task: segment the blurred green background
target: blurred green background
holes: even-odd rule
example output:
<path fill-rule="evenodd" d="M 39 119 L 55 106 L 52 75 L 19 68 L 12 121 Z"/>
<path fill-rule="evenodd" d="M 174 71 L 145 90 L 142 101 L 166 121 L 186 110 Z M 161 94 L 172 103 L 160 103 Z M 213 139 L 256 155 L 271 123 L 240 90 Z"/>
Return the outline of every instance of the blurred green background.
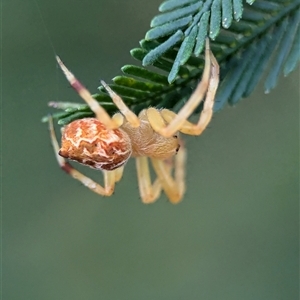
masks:
<path fill-rule="evenodd" d="M 133 62 L 128 51 L 136 46 L 148 28 L 152 17 L 156 14 L 160 0 L 150 1 L 90 0 L 86 1 L 56 0 L 50 1 L 36 0 L 3 0 L 3 38 L 2 61 L 3 73 L 2 132 L 3 176 L 2 180 L 3 256 L 3 299 L 176 299 L 298 299 L 299 238 L 298 233 L 299 163 L 299 69 L 287 78 L 280 78 L 280 84 L 268 95 L 264 95 L 262 84 L 249 99 L 244 100 L 234 108 L 227 108 L 216 114 L 210 126 L 201 137 L 185 137 L 188 150 L 187 179 L 187 192 L 183 202 L 176 206 L 170 205 L 164 195 L 155 205 L 142 205 L 139 198 L 134 161 L 128 162 L 123 179 L 118 185 L 114 195 L 109 198 L 99 197 L 62 172 L 58 167 L 51 147 L 46 124 L 40 122 L 41 117 L 53 110 L 46 107 L 49 101 L 81 101 L 71 89 L 56 65 L 53 49 L 92 92 L 96 91 L 100 78 L 108 81 L 120 73 L 120 66 Z M 102 183 L 102 174 L 85 168 L 80 169 Z"/>

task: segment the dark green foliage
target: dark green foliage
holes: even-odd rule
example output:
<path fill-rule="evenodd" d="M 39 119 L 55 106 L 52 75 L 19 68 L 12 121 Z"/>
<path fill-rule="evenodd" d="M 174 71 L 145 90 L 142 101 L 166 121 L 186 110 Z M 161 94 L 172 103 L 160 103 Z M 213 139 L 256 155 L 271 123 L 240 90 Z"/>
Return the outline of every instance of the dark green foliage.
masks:
<path fill-rule="evenodd" d="M 234 105 L 241 99 L 249 96 L 262 77 L 265 70 L 269 69 L 265 83 L 265 89 L 267 93 L 274 88 L 282 71 L 287 75 L 295 69 L 300 58 L 300 25 L 300 0 L 246 0 L 208 0 L 204 1 L 190 0 L 170 0 L 163 2 L 159 8 L 160 14 L 153 18 L 150 29 L 140 43 L 140 48 L 136 48 L 131 51 L 131 56 L 142 63 L 144 67 L 132 65 L 125 65 L 121 71 L 127 76 L 118 76 L 113 79 L 114 83 L 110 85 L 124 100 L 128 106 L 136 112 L 149 106 L 164 107 L 176 110 L 180 109 L 201 77 L 204 62 L 202 57 L 198 57 L 203 51 L 206 36 L 211 38 L 211 47 L 221 67 L 221 79 L 214 109 L 218 111 L 227 103 Z M 58 119 L 60 124 L 65 124 L 75 119 L 90 116 L 92 112 L 84 105 L 67 109 L 65 105 L 61 104 L 57 107 L 66 110 L 53 116 Z M 95 97 L 111 115 L 116 109 L 101 87 Z M 158 72 L 145 69 L 147 65 L 153 65 Z"/>
<path fill-rule="evenodd" d="M 144 58 L 143 61 L 143 65 L 145 66 L 153 64 L 156 60 L 180 41 L 184 36 L 183 32 L 180 30 L 178 30 L 165 41 L 158 46 L 154 49 L 149 52 Z"/>

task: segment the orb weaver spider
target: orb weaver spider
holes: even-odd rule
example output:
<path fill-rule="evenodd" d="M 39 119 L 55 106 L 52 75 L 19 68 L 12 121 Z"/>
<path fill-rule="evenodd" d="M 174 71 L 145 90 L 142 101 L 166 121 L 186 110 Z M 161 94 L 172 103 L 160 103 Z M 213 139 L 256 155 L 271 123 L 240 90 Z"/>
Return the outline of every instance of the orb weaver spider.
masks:
<path fill-rule="evenodd" d="M 160 195 L 162 189 L 172 204 L 178 203 L 183 197 L 185 190 L 185 171 L 186 151 L 182 145 L 181 150 L 178 136 L 178 132 L 190 135 L 200 135 L 205 129 L 211 120 L 213 113 L 214 100 L 219 81 L 219 65 L 210 49 L 209 41 L 207 37 L 205 51 L 205 65 L 201 81 L 186 103 L 177 114 L 167 109 L 158 110 L 152 107 L 142 110 L 138 116 L 130 110 L 119 96 L 102 80 L 101 83 L 120 112 L 111 117 L 91 95 L 87 89 L 79 82 L 58 57 L 56 58 L 59 65 L 70 84 L 87 104 L 95 114 L 95 118 L 86 118 L 74 121 L 62 128 L 62 137 L 60 150 L 54 130 L 53 121 L 49 117 L 49 124 L 51 139 L 58 163 L 63 170 L 74 178 L 78 180 L 91 190 L 103 196 L 110 196 L 114 191 L 115 185 L 122 177 L 124 167 L 130 156 L 135 157 L 140 195 L 144 203 L 153 203 Z M 103 172 L 104 176 L 104 187 L 81 173 L 70 165 L 65 159 L 73 160 Z M 206 96 L 198 123 L 194 124 L 187 120 L 205 96 Z M 152 184 L 147 158 L 150 158 L 157 177 Z"/>

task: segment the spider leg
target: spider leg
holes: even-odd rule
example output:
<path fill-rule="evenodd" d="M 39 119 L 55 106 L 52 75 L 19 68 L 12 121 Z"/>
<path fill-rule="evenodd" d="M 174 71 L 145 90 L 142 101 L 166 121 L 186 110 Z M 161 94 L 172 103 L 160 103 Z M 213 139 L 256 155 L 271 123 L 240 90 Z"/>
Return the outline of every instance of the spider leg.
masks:
<path fill-rule="evenodd" d="M 66 78 L 69 82 L 70 84 L 80 96 L 89 106 L 91 109 L 95 114 L 98 120 L 102 122 L 107 128 L 112 129 L 118 128 L 118 127 L 114 120 L 113 121 L 103 107 L 94 99 L 90 93 L 75 77 L 66 67 L 58 56 L 56 56 L 56 59 Z"/>
<path fill-rule="evenodd" d="M 213 110 L 208 110 L 204 111 L 204 108 L 200 116 L 199 120 L 197 124 L 192 123 L 187 120 L 185 120 L 179 131 L 185 134 L 190 135 L 200 135 L 207 126 L 212 118 Z M 174 112 L 167 109 L 164 109 L 160 112 L 164 120 L 168 123 L 169 123 L 177 116 Z"/>
<path fill-rule="evenodd" d="M 213 54 L 210 49 L 209 42 L 209 38 L 206 39 L 205 60 L 205 65 L 201 82 L 198 85 L 187 102 L 182 108 L 177 115 L 175 114 L 170 114 L 168 110 L 159 111 L 154 108 L 149 108 L 147 111 L 147 115 L 150 123 L 154 130 L 165 137 L 171 137 L 175 132 L 180 131 L 184 126 L 185 128 L 182 132 L 193 135 L 200 135 L 210 121 L 213 113 L 213 108 L 214 100 L 219 81 L 219 66 Z M 199 122 L 195 125 L 187 121 L 187 119 L 197 107 L 206 94 L 206 97 L 203 110 L 200 116 Z M 165 125 L 165 120 L 169 124 Z"/>
<path fill-rule="evenodd" d="M 148 162 L 148 158 L 146 157 L 136 157 L 136 165 L 138 181 L 139 188 L 141 199 L 142 197 L 142 202 L 146 204 L 154 203 L 160 195 L 161 191 L 162 186 L 161 188 L 160 180 L 158 179 L 152 184 L 151 185 L 151 180 Z"/>
<path fill-rule="evenodd" d="M 101 83 L 106 90 L 108 92 L 114 103 L 127 120 L 132 126 L 133 127 L 137 127 L 140 125 L 140 121 L 135 113 L 132 112 L 124 102 L 121 97 L 117 94 L 102 80 L 101 79 Z"/>
<path fill-rule="evenodd" d="M 185 192 L 185 173 L 186 151 L 182 145 L 180 149 L 175 157 L 174 178 L 172 176 L 168 168 L 167 163 L 168 162 L 152 158 L 152 163 L 155 171 L 159 179 L 163 189 L 169 199 L 171 203 L 176 204 L 180 202 Z"/>
<path fill-rule="evenodd" d="M 119 182 L 122 178 L 124 169 L 124 165 L 114 170 L 115 174 L 115 182 Z"/>
<path fill-rule="evenodd" d="M 122 170 L 116 172 L 116 170 L 110 171 L 103 171 L 104 177 L 104 187 L 94 181 L 88 177 L 84 175 L 71 166 L 65 159 L 58 154 L 59 150 L 59 145 L 55 133 L 52 119 L 50 116 L 49 121 L 49 127 L 51 139 L 57 161 L 60 167 L 68 174 L 75 179 L 76 179 L 92 191 L 103 196 L 110 196 L 114 192 L 115 182 L 121 178 Z"/>
<path fill-rule="evenodd" d="M 113 115 L 112 118 L 114 121 L 118 126 L 118 128 L 121 127 L 124 121 L 124 118 L 122 114 L 121 113 L 117 113 Z"/>

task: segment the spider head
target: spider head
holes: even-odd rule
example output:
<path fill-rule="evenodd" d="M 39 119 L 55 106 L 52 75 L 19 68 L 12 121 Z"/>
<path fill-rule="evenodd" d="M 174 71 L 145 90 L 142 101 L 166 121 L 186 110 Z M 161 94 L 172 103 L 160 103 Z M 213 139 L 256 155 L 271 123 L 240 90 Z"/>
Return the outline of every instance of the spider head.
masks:
<path fill-rule="evenodd" d="M 175 155 L 179 150 L 180 146 L 178 136 L 177 134 L 167 138 L 159 134 L 160 133 L 153 132 L 153 138 L 155 141 L 154 145 L 151 149 L 151 153 L 149 153 L 151 157 L 159 159 L 167 159 Z"/>
<path fill-rule="evenodd" d="M 178 142 L 176 149 L 175 148 L 176 154 L 177 154 L 180 148 L 180 144 Z M 173 138 L 178 139 L 178 135 L 174 135 Z"/>
<path fill-rule="evenodd" d="M 61 148 L 59 152 L 59 155 L 65 158 L 77 161 L 82 164 L 90 166 L 92 168 L 103 170 L 113 170 L 125 164 L 131 155 L 132 151 L 130 139 L 126 133 L 120 129 L 108 130 L 101 122 L 94 118 L 84 118 L 86 119 L 76 120 L 65 126 L 62 135 Z"/>

